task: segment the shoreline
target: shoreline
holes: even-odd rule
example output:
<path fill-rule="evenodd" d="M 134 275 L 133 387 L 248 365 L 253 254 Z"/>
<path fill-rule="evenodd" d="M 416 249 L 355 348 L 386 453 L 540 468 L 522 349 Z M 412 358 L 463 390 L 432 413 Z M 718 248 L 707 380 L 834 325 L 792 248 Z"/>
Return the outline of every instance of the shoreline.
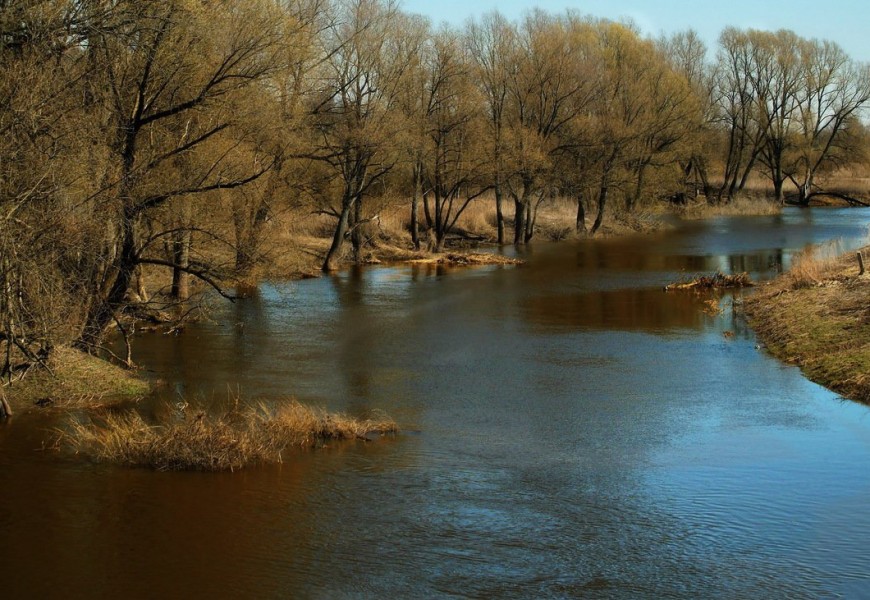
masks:
<path fill-rule="evenodd" d="M 13 415 L 44 409 L 95 409 L 132 404 L 150 394 L 154 386 L 134 371 L 123 368 L 103 359 L 85 354 L 68 347 L 57 347 L 49 363 L 50 371 L 36 366 L 22 379 L 0 389 L 0 396 L 5 397 Z M 697 204 L 680 208 L 669 206 L 632 216 L 612 215 L 594 237 L 574 231 L 571 217 L 563 211 L 542 212 L 538 235 L 531 243 L 556 243 L 586 239 L 611 239 L 625 236 L 653 234 L 673 228 L 673 218 L 690 220 L 706 213 L 711 217 L 726 214 L 769 214 L 770 203 L 751 200 L 722 207 Z M 472 236 L 468 240 L 460 237 L 441 252 L 413 250 L 409 237 L 391 236 L 390 240 L 380 240 L 368 247 L 357 265 L 413 265 L 464 268 L 482 266 L 515 266 L 525 264 L 522 260 L 505 256 L 497 250 L 495 227 L 481 227 L 466 232 Z M 309 279 L 328 275 L 317 268 L 322 257 L 317 252 L 318 246 L 328 244 L 328 238 L 308 238 L 302 246 L 288 252 L 286 257 L 275 256 L 235 284 L 241 286 L 254 286 L 264 281 Z M 142 329 L 152 329 L 164 326 L 173 330 L 182 330 L 176 322 L 159 320 L 156 325 L 147 325 Z M 308 257 L 309 263 L 298 262 L 300 253 Z M 162 312 L 151 303 L 150 311 L 163 316 Z M 347 260 L 342 266 L 342 270 L 353 267 L 353 263 Z M 146 302 L 143 314 L 150 314 Z"/>
<path fill-rule="evenodd" d="M 791 270 L 760 286 L 744 300 L 744 313 L 750 326 L 771 355 L 788 364 L 799 366 L 805 377 L 853 401 L 870 405 L 870 272 L 860 276 L 856 252 L 851 252 L 834 258 L 802 257 Z M 861 248 L 866 263 L 870 261 L 870 245 Z"/>

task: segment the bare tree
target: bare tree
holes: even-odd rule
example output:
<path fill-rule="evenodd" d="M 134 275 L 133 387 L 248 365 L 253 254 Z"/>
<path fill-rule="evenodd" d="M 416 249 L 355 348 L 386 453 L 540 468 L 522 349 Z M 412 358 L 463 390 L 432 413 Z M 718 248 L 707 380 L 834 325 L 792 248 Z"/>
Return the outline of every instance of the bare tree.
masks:
<path fill-rule="evenodd" d="M 505 223 L 503 207 L 505 168 L 504 164 L 505 124 L 509 87 L 509 77 L 513 62 L 513 55 L 516 51 L 517 34 L 515 28 L 497 11 L 483 17 L 480 24 L 473 22 L 469 24 L 466 36 L 467 43 L 476 68 L 474 77 L 483 93 L 488 126 L 488 139 L 490 144 L 492 181 L 496 205 L 497 240 L 500 245 L 505 243 Z"/>
<path fill-rule="evenodd" d="M 337 218 L 337 224 L 323 266 L 324 272 L 337 269 L 345 239 L 349 235 L 357 255 L 363 242 L 362 227 L 367 221 L 363 212 L 363 199 L 400 161 L 396 139 L 403 130 L 396 110 L 405 75 L 411 62 L 411 50 L 405 45 L 397 28 L 398 8 L 392 0 L 349 0 L 340 4 L 336 20 L 327 32 L 326 51 L 330 58 L 319 101 L 314 109 L 318 144 L 310 156 L 327 164 L 338 177 L 337 204 L 324 210 Z"/>
<path fill-rule="evenodd" d="M 870 98 L 870 67 L 853 63 L 839 46 L 833 42 L 812 40 L 802 44 L 802 70 L 797 100 L 796 124 L 794 140 L 794 164 L 788 175 L 798 191 L 798 203 L 806 206 L 816 189 L 816 175 L 828 167 L 840 166 L 860 153 L 854 145 L 854 138 L 849 135 L 849 130 L 858 125 L 861 113 Z"/>
<path fill-rule="evenodd" d="M 486 180 L 488 158 L 474 147 L 479 146 L 481 122 L 481 103 L 471 79 L 470 63 L 459 35 L 454 31 L 443 29 L 433 39 L 424 61 L 426 74 L 424 114 L 426 149 L 423 173 L 426 179 L 426 194 L 432 197 L 432 233 L 430 244 L 434 250 L 441 251 L 447 236 L 471 201 L 489 189 Z"/>
<path fill-rule="evenodd" d="M 102 20 L 92 24 L 86 48 L 96 66 L 93 75 L 105 86 L 106 130 L 110 164 L 104 193 L 99 196 L 113 229 L 103 249 L 105 267 L 91 289 L 90 306 L 76 346 L 92 350 L 124 304 L 137 265 L 152 264 L 183 270 L 207 279 L 206 271 L 147 255 L 147 245 L 140 243 L 138 230 L 144 215 L 172 199 L 242 186 L 265 173 L 270 165 L 263 163 L 241 173 L 227 168 L 227 159 L 241 143 L 225 141 L 234 124 L 232 95 L 269 75 L 277 66 L 280 34 L 270 2 L 238 3 L 216 12 L 181 1 L 150 3 L 122 1 Z M 182 177 L 167 177 L 181 159 L 196 172 L 180 170 Z"/>

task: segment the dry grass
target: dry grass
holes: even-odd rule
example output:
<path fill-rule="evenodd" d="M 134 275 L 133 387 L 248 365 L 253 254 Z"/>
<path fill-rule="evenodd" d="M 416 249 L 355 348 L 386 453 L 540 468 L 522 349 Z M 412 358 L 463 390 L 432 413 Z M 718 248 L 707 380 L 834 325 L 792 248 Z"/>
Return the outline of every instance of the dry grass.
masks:
<path fill-rule="evenodd" d="M 731 202 L 712 205 L 704 201 L 688 205 L 680 211 L 682 217 L 688 219 L 699 219 L 720 216 L 758 216 L 778 214 L 782 209 L 780 204 L 761 194 L 743 194 L 735 198 Z"/>
<path fill-rule="evenodd" d="M 797 289 L 811 287 L 821 284 L 831 273 L 838 261 L 839 250 L 835 241 L 824 244 L 805 248 L 794 257 L 791 268 L 785 275 L 785 280 L 791 289 Z"/>
<path fill-rule="evenodd" d="M 96 408 L 136 401 L 150 393 L 150 385 L 133 372 L 115 366 L 106 361 L 67 347 L 56 347 L 47 362 L 48 369 L 34 367 L 21 378 L 2 388 L 14 412 L 19 413 L 35 407 L 44 408 Z"/>
<path fill-rule="evenodd" d="M 806 263 L 795 268 L 806 271 L 800 275 L 785 274 L 745 300 L 744 307 L 750 323 L 773 354 L 783 360 L 800 366 L 808 378 L 829 388 L 850 399 L 870 403 L 870 276 L 866 275 L 859 277 L 856 256 L 850 253 L 835 260 L 807 259 Z M 866 256 L 870 250 L 868 246 L 863 251 Z"/>
<path fill-rule="evenodd" d="M 443 253 L 410 260 L 409 262 L 413 264 L 424 264 L 454 266 L 475 266 L 498 265 L 520 265 L 525 263 L 521 260 L 491 253 Z"/>
<path fill-rule="evenodd" d="M 293 401 L 273 410 L 263 406 L 246 409 L 234 408 L 221 416 L 211 416 L 203 412 L 187 414 L 177 421 L 163 424 L 149 424 L 135 410 L 119 414 L 109 413 L 83 423 L 74 420 L 69 431 L 61 434 L 61 440 L 78 452 L 100 461 L 135 467 L 148 467 L 163 471 L 178 470 L 219 471 L 234 470 L 253 464 L 280 462 L 284 450 L 290 447 L 308 448 L 317 447 L 331 440 L 367 439 L 371 435 L 398 432 L 397 423 L 385 417 L 361 420 L 311 407 Z"/>

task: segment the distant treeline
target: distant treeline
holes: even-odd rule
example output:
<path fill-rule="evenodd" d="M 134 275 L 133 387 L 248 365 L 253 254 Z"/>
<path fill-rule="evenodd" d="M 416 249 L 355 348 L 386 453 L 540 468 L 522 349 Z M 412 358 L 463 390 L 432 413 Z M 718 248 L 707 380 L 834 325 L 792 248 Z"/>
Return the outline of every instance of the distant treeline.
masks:
<path fill-rule="evenodd" d="M 600 227 L 610 201 L 629 211 L 660 198 L 704 195 L 709 202 L 726 202 L 741 191 L 751 174 L 766 176 L 777 199 L 789 191 L 799 203 L 809 201 L 819 174 L 863 158 L 866 141 L 860 113 L 870 94 L 868 66 L 855 63 L 833 42 L 802 39 L 793 33 L 726 29 L 712 54 L 692 31 L 659 40 L 646 39 L 630 26 L 570 12 L 554 15 L 535 9 L 515 23 L 494 12 L 461 28 L 438 27 L 386 0 L 0 0 L 0 346 L 6 354 L 2 375 L 11 377 L 21 365 L 41 361 L 55 343 L 70 343 L 93 351 L 131 300 L 142 265 L 165 267 L 173 296 L 184 300 L 189 276 L 219 284 L 202 244 L 223 244 L 240 272 L 257 262 L 266 221 L 279 210 L 317 211 L 334 217 L 335 227 L 323 269 L 337 269 L 347 243 L 357 255 L 366 242 L 364 227 L 387 202 L 407 202 L 413 243 L 438 250 L 468 203 L 485 195 L 497 203 L 499 241 L 524 244 L 533 238 L 538 206 L 553 194 L 577 199 L 579 229 L 586 229 L 585 211 L 595 211 L 591 234 Z"/>

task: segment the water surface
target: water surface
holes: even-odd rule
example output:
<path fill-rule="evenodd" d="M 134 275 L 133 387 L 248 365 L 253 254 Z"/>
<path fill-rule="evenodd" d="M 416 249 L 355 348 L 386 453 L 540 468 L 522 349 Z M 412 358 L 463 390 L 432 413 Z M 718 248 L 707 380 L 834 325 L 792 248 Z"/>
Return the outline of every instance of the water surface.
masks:
<path fill-rule="evenodd" d="M 783 215 L 686 223 L 676 231 L 638 238 L 534 246 L 524 267 L 453 270 L 427 267 L 369 268 L 311 281 L 264 285 L 252 299 L 218 306 L 211 321 L 197 324 L 178 336 L 137 336 L 135 359 L 160 381 L 164 399 L 219 404 L 231 390 L 270 402 L 293 397 L 359 415 L 382 408 L 409 432 L 370 444 L 338 444 L 321 451 L 289 455 L 283 464 L 226 474 L 164 473 L 116 468 L 38 451 L 55 421 L 46 413 L 0 427 L 0 564 L 4 565 L 3 597 L 591 597 L 790 597 L 858 597 L 870 589 L 870 510 L 870 414 L 866 407 L 842 400 L 766 355 L 725 296 L 719 317 L 703 312 L 705 297 L 661 291 L 662 286 L 691 273 L 751 271 L 756 278 L 771 277 L 805 244 L 840 238 L 845 249 L 866 238 L 870 210 L 786 210 Z"/>

